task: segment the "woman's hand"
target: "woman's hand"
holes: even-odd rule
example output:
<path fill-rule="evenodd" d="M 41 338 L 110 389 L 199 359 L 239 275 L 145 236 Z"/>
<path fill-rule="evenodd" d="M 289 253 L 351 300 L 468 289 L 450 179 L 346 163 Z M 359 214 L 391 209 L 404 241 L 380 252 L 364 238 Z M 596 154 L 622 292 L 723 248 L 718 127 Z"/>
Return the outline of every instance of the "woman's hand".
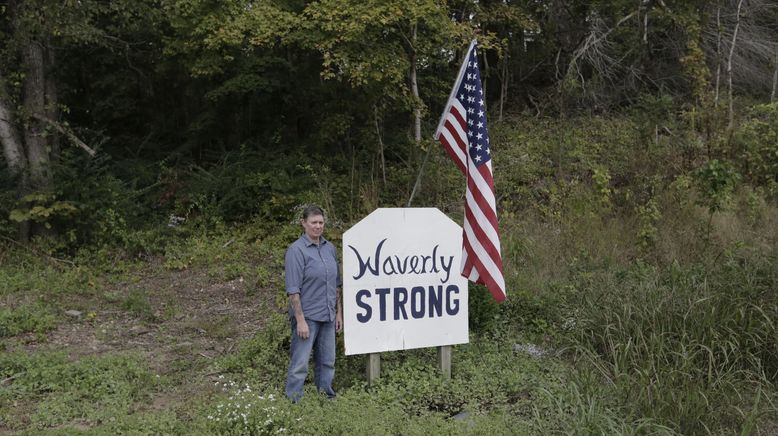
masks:
<path fill-rule="evenodd" d="M 301 321 L 298 320 L 297 325 L 297 335 L 302 339 L 306 339 L 310 336 L 309 327 L 306 321 L 304 319 Z"/>

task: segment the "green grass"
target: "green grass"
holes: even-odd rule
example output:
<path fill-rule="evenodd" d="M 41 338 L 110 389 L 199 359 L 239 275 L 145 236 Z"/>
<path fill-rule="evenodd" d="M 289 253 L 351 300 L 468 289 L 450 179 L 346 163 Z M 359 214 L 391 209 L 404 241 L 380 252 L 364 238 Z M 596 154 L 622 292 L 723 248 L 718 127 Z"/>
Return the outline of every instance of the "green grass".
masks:
<path fill-rule="evenodd" d="M 4 423 L 16 428 L 43 429 L 78 422 L 91 426 L 113 421 L 118 416 L 128 415 L 146 401 L 158 385 L 157 379 L 146 366 L 144 357 L 136 355 L 114 355 L 87 357 L 75 362 L 69 361 L 63 353 L 38 352 L 33 354 L 5 353 L 0 358 L 0 378 L 9 379 L 8 386 L 0 392 Z"/>
<path fill-rule="evenodd" d="M 0 308 L 0 337 L 9 337 L 28 332 L 41 334 L 54 328 L 58 322 L 59 318 L 55 313 L 53 308 L 40 302 L 11 308 Z"/>

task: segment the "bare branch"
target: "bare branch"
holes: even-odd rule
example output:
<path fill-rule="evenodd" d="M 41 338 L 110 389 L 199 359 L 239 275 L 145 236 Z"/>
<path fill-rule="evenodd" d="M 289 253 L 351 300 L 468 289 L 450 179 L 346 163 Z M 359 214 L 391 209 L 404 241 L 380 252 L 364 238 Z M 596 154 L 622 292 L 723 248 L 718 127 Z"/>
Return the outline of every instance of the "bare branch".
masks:
<path fill-rule="evenodd" d="M 85 150 L 90 156 L 94 156 L 96 153 L 96 151 L 90 147 L 76 136 L 70 129 L 57 122 L 39 114 L 32 114 L 32 117 L 46 123 L 54 128 L 59 132 L 67 136 L 70 141 L 79 147 Z"/>
<path fill-rule="evenodd" d="M 773 80 L 771 95 L 770 101 L 774 103 L 776 96 L 776 88 L 778 88 L 778 42 L 775 45 L 775 59 L 773 67 L 774 67 Z"/>
<path fill-rule="evenodd" d="M 571 60 L 568 65 L 567 72 L 565 76 L 569 78 L 575 75 L 581 76 L 579 65 L 579 60 L 587 60 L 592 66 L 592 67 L 605 77 L 611 78 L 613 74 L 612 67 L 619 63 L 606 53 L 608 45 L 607 37 L 617 28 L 625 22 L 637 15 L 638 11 L 634 11 L 623 17 L 610 29 L 604 30 L 604 25 L 601 19 L 596 18 L 593 20 L 591 30 L 589 34 L 574 52 Z"/>

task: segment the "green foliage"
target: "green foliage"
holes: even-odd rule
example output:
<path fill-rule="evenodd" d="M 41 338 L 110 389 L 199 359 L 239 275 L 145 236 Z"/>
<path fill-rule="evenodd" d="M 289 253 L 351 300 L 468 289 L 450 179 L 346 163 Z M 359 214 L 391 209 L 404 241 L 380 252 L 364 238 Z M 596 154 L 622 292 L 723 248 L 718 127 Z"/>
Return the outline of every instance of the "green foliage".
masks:
<path fill-rule="evenodd" d="M 31 332 L 40 334 L 52 329 L 56 326 L 58 320 L 52 308 L 42 303 L 35 303 L 13 308 L 0 308 L 0 338 L 5 337 L 14 336 L 23 333 Z"/>
<path fill-rule="evenodd" d="M 142 356 L 131 356 L 113 355 L 101 357 L 87 357 L 73 363 L 60 353 L 39 352 L 31 355 L 20 353 L 5 353 L 0 356 L 0 377 L 11 377 L 12 383 L 0 392 L 0 403 L 6 411 L 14 408 L 17 403 L 35 401 L 35 406 L 29 413 L 28 418 L 33 429 L 42 429 L 61 425 L 78 418 L 89 423 L 109 422 L 112 417 L 127 415 L 132 411 L 138 401 L 145 399 L 155 386 L 154 378 L 144 363 L 146 359 Z"/>
<path fill-rule="evenodd" d="M 603 381 L 594 375 L 575 376 L 564 388 L 554 392 L 544 390 L 541 396 L 545 401 L 551 404 L 550 410 L 543 410 L 538 405 L 536 413 L 536 429 L 545 433 L 562 433 L 572 435 L 608 434 L 631 435 L 653 434 L 662 435 L 673 435 L 677 433 L 670 428 L 657 423 L 654 419 L 641 417 L 632 420 L 620 412 Z M 550 416 L 554 417 L 545 421 L 540 418 Z"/>
<path fill-rule="evenodd" d="M 700 204 L 706 207 L 711 214 L 719 211 L 726 207 L 730 200 L 737 182 L 740 177 L 736 170 L 730 163 L 714 159 L 709 161 L 698 169 L 694 174 L 694 178 L 700 197 Z"/>
<path fill-rule="evenodd" d="M 644 205 L 639 206 L 637 210 L 639 225 L 637 237 L 639 247 L 645 252 L 648 252 L 655 247 L 658 237 L 658 231 L 657 226 L 662 215 L 656 200 L 652 198 Z"/>
<path fill-rule="evenodd" d="M 236 353 L 226 356 L 220 360 L 218 364 L 222 371 L 230 373 L 246 373 L 252 379 L 267 383 L 272 381 L 285 379 L 286 367 L 286 360 L 278 357 L 288 355 L 290 339 L 288 316 L 274 311 L 265 321 L 264 327 L 250 339 L 244 342 Z"/>
<path fill-rule="evenodd" d="M 434 0 L 412 2 L 398 0 L 394 1 L 360 2 L 319 2 L 309 5 L 304 12 L 305 24 L 319 37 L 308 42 L 322 53 L 324 70 L 322 76 L 326 78 L 337 78 L 349 82 L 352 86 L 361 88 L 366 87 L 381 91 L 379 95 L 407 102 L 414 106 L 422 103 L 409 101 L 410 89 L 405 84 L 412 56 L 424 59 L 427 68 L 433 62 L 439 60 L 442 44 L 451 49 L 455 48 L 452 44 L 465 45 L 467 27 L 450 19 L 444 3 Z"/>
<path fill-rule="evenodd" d="M 21 198 L 19 208 L 11 210 L 9 217 L 11 220 L 19 223 L 26 222 L 34 222 L 42 224 L 51 229 L 51 220 L 58 218 L 68 218 L 74 215 L 78 212 L 78 208 L 74 206 L 72 202 L 57 200 L 57 195 L 50 193 L 38 193 L 34 194 L 28 194 Z"/>
<path fill-rule="evenodd" d="M 702 27 L 700 21 L 700 17 L 687 14 L 677 14 L 676 19 L 685 30 L 686 36 L 686 52 L 679 60 L 683 68 L 686 78 L 690 82 L 692 93 L 698 103 L 702 104 L 709 100 L 709 92 L 711 71 L 706 64 L 706 58 L 702 48 Z"/>
<path fill-rule="evenodd" d="M 207 169 L 193 165 L 185 176 L 188 181 L 187 187 L 176 194 L 174 213 L 207 228 L 217 227 L 224 221 L 244 220 L 254 217 L 265 220 L 272 225 L 283 221 L 291 208 L 301 203 L 303 198 L 315 185 L 307 169 L 314 159 L 299 154 L 271 157 L 254 150 L 244 149 L 239 152 L 226 155 L 220 163 Z"/>
<path fill-rule="evenodd" d="M 740 155 L 742 168 L 741 172 L 746 179 L 759 186 L 764 186 L 768 193 L 774 197 L 778 194 L 778 180 L 776 176 L 778 172 L 778 103 L 758 105 L 753 107 L 749 116 L 736 131 L 734 141 Z"/>
<path fill-rule="evenodd" d="M 233 381 L 226 381 L 222 375 L 217 383 L 229 398 L 218 403 L 211 409 L 203 412 L 207 414 L 207 426 L 210 433 L 224 435 L 271 435 L 288 432 L 294 424 L 292 417 L 293 411 L 288 401 L 282 393 L 276 392 L 265 393 L 256 391 L 248 384 L 239 385 Z"/>
<path fill-rule="evenodd" d="M 133 316 L 145 321 L 154 321 L 155 317 L 147 295 L 146 291 L 142 290 L 133 290 L 125 297 L 121 303 L 122 308 Z"/>
<path fill-rule="evenodd" d="M 744 417 L 737 412 L 740 408 L 759 407 L 749 401 L 758 385 L 767 386 L 775 381 L 778 363 L 778 347 L 776 327 L 772 321 L 778 313 L 778 307 L 772 291 L 776 278 L 770 261 L 748 253 L 732 253 L 714 267 L 669 265 L 661 269 L 639 265 L 622 272 L 592 271 L 595 284 L 576 299 L 581 311 L 573 342 L 576 352 L 613 387 L 612 391 L 627 416 L 647 417 L 682 434 L 744 426 Z M 754 413 L 777 413 L 771 405 Z M 730 283 L 741 284 L 733 288 Z"/>
<path fill-rule="evenodd" d="M 495 328 L 499 315 L 499 306 L 486 288 L 482 285 L 470 283 L 468 291 L 469 293 L 468 297 L 469 325 L 471 331 L 478 333 L 489 331 Z"/>

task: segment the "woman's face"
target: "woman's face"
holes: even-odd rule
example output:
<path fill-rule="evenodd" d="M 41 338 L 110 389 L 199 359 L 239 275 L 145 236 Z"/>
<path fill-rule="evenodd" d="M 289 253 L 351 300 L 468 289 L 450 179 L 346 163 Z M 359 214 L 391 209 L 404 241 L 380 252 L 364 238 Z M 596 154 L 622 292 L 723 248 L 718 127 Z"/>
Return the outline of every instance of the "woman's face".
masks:
<path fill-rule="evenodd" d="M 324 225 L 324 219 L 322 215 L 312 215 L 305 219 L 302 220 L 302 224 L 304 228 L 305 233 L 311 241 L 317 242 L 322 234 Z"/>

